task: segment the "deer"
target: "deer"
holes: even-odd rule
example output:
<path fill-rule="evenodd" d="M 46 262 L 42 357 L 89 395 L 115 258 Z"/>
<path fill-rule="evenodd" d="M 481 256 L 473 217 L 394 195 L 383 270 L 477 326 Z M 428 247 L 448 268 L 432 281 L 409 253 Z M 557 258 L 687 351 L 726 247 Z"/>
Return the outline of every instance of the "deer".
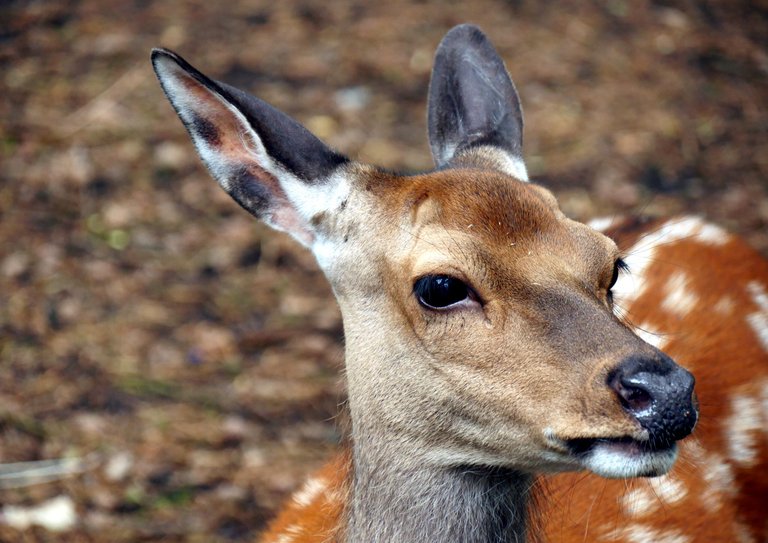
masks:
<path fill-rule="evenodd" d="M 311 251 L 331 285 L 342 312 L 350 432 L 342 451 L 298 490 L 261 537 L 262 543 L 357 542 L 425 542 L 614 541 L 625 542 L 766 541 L 768 492 L 768 263 L 744 242 L 695 216 L 666 219 L 615 218 L 584 224 L 566 217 L 549 189 L 529 179 L 522 152 L 523 120 L 520 98 L 501 57 L 479 28 L 465 24 L 448 31 L 437 49 L 428 92 L 428 139 L 436 167 L 429 172 L 401 174 L 355 161 L 329 148 L 297 121 L 258 98 L 204 75 L 171 50 L 154 49 L 151 58 L 157 78 L 211 174 L 241 207 L 278 231 L 286 232 Z"/>

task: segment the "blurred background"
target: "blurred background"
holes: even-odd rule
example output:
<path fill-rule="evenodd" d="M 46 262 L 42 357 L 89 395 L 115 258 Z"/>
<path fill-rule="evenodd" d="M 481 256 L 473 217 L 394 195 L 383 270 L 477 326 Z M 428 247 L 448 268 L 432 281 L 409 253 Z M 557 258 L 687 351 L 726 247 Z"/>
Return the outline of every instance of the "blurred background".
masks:
<path fill-rule="evenodd" d="M 426 1 L 231 0 L 225 3 L 196 0 L 102 2 L 83 1 L 5 1 L 0 8 L 0 398 L 0 541 L 248 541 L 262 528 L 281 500 L 330 454 L 340 439 L 335 417 L 343 398 L 341 320 L 329 289 L 309 254 L 284 235 L 269 232 L 231 201 L 207 175 L 150 69 L 149 49 L 160 45 L 175 49 L 204 72 L 259 95 L 295 117 L 337 149 L 362 160 L 403 171 L 431 168 L 425 133 L 425 99 L 433 52 L 443 34 L 456 23 L 475 22 L 492 38 L 517 83 L 526 114 L 526 158 L 531 176 L 555 190 L 567 214 L 582 220 L 613 213 L 700 214 L 746 237 L 762 254 L 768 254 L 768 2 L 708 0 Z"/>

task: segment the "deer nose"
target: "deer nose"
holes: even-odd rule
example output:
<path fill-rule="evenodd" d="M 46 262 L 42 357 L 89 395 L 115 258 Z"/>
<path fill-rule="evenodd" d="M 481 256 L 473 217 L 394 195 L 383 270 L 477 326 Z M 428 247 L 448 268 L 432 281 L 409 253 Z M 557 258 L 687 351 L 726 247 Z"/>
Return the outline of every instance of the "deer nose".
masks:
<path fill-rule="evenodd" d="M 685 437 L 691 433 L 698 419 L 698 409 L 696 399 L 693 392 L 695 379 L 692 374 L 677 364 L 669 357 L 660 353 L 657 357 L 633 356 L 624 360 L 608 377 L 608 386 L 614 390 L 623 406 L 649 434 L 650 445 L 655 448 L 664 448 Z"/>

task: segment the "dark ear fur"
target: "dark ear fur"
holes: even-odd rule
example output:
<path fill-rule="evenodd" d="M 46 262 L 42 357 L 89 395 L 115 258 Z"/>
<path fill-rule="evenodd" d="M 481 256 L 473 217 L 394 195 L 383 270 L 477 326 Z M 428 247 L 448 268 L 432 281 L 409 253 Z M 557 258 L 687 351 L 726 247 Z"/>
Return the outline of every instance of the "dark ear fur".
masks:
<path fill-rule="evenodd" d="M 248 211 L 279 229 L 288 231 L 305 243 L 310 243 L 312 235 L 300 204 L 307 201 L 310 187 L 327 183 L 338 167 L 346 163 L 348 159 L 334 152 L 296 121 L 259 99 L 228 85 L 210 79 L 173 52 L 163 49 L 153 49 L 151 58 L 154 69 L 166 95 L 189 132 L 201 157 L 221 186 Z"/>
<path fill-rule="evenodd" d="M 429 89 L 428 122 L 430 143 L 433 157 L 438 168 L 449 166 L 453 159 L 469 149 L 484 146 L 492 146 L 508 154 L 511 159 L 522 164 L 523 118 L 518 94 L 502 60 L 489 40 L 477 27 L 470 25 L 460 25 L 449 31 L 443 39 L 437 51 Z"/>

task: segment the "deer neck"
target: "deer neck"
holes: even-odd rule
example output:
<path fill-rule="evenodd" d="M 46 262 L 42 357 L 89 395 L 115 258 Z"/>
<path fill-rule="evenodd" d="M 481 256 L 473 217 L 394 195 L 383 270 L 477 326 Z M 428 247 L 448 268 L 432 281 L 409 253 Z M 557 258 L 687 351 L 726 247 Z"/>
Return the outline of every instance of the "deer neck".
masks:
<path fill-rule="evenodd" d="M 393 444 L 383 447 L 364 439 L 355 441 L 351 504 L 347 534 L 349 542 L 374 541 L 422 542 L 426 541 L 474 543 L 525 541 L 526 512 L 527 496 L 531 481 L 528 475 L 506 469 L 469 466 L 438 467 L 422 461 L 418 455 L 404 455 L 403 444 Z"/>
<path fill-rule="evenodd" d="M 421 364 L 412 363 L 408 345 L 396 337 L 385 337 L 372 331 L 384 329 L 380 313 L 372 312 L 364 316 L 356 315 L 355 322 L 366 322 L 374 327 L 364 331 L 346 325 L 347 349 L 346 362 L 352 425 L 353 464 L 350 483 L 351 494 L 346 529 L 347 541 L 447 542 L 452 541 L 466 543 L 525 541 L 526 508 L 531 476 L 515 470 L 473 465 L 461 460 L 449 461 L 429 438 L 437 424 L 445 424 L 445 401 L 431 384 L 430 376 Z M 385 385 L 395 374 L 406 371 L 412 377 L 394 389 Z"/>

